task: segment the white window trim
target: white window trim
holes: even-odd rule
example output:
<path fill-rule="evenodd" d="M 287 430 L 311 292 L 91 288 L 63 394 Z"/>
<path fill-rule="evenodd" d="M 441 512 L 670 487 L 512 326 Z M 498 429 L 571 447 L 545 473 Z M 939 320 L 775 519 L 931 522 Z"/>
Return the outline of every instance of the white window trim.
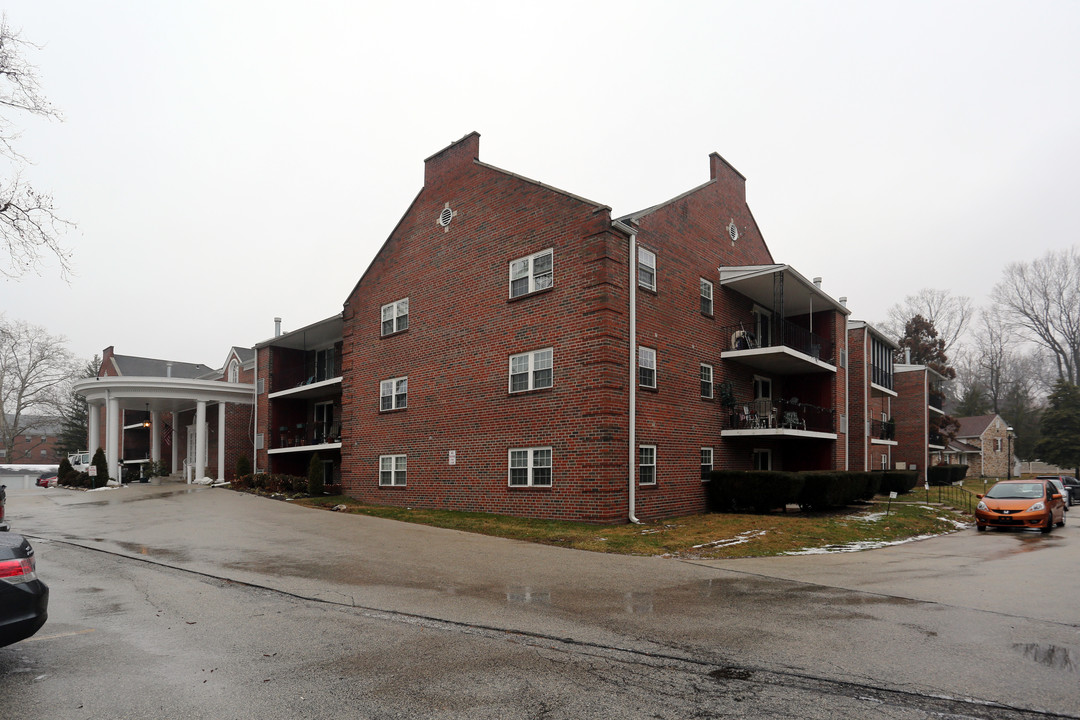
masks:
<path fill-rule="evenodd" d="M 772 378 L 755 374 L 753 377 L 754 383 L 753 387 L 755 396 L 755 400 L 763 399 L 772 401 L 772 388 L 773 382 Z M 759 388 L 767 383 L 768 391 L 768 395 L 758 395 Z"/>
<path fill-rule="evenodd" d="M 655 445 L 641 444 L 638 449 L 638 481 L 639 485 L 653 486 L 657 484 L 657 463 L 658 465 L 657 449 Z M 646 464 L 642 462 L 641 450 L 652 449 L 652 464 Z M 652 467 L 652 480 L 648 482 L 641 479 L 642 474 L 641 469 L 644 467 Z"/>
<path fill-rule="evenodd" d="M 508 462 L 508 472 L 507 477 L 508 487 L 514 488 L 529 487 L 552 487 L 554 479 L 553 466 L 554 461 L 552 447 L 509 448 L 507 456 Z M 527 484 L 514 484 L 512 480 L 512 471 L 516 468 L 512 465 L 514 452 L 527 452 L 526 460 Z M 538 468 L 548 468 L 548 483 L 536 482 L 534 470 Z M 537 452 L 548 452 L 548 465 L 535 465 Z"/>
<path fill-rule="evenodd" d="M 758 469 L 757 467 L 756 456 L 763 455 L 766 459 L 766 463 L 767 467 L 763 470 L 772 470 L 772 453 L 771 449 L 759 448 L 754 448 L 751 453 L 755 456 L 754 469 Z"/>
<path fill-rule="evenodd" d="M 527 392 L 538 389 L 545 389 L 553 387 L 554 375 L 554 365 L 553 348 L 550 347 L 512 355 L 508 358 L 508 392 L 513 393 Z M 525 372 L 527 376 L 527 387 L 515 390 L 513 386 L 514 368 L 514 360 L 521 358 L 527 358 L 527 368 Z M 544 369 L 551 370 L 550 382 L 546 385 L 536 385 L 536 379 L 537 371 Z M 549 368 L 537 368 L 537 353 L 549 353 Z"/>
<path fill-rule="evenodd" d="M 656 293 L 658 284 L 657 279 L 657 254 L 641 246 L 638 246 L 638 276 L 637 280 L 639 286 Z M 641 271 L 643 267 L 651 270 L 652 280 L 651 285 L 642 281 Z"/>
<path fill-rule="evenodd" d="M 406 297 L 384 305 L 380 308 L 380 332 L 382 336 L 386 336 L 407 330 L 409 319 L 409 297 Z M 383 325 L 388 321 L 392 321 L 393 328 L 388 332 Z M 391 317 L 387 318 L 388 310 L 390 311 Z"/>
<path fill-rule="evenodd" d="M 234 359 L 230 361 L 228 368 L 227 381 L 230 383 L 239 383 L 239 365 L 238 360 Z"/>
<path fill-rule="evenodd" d="M 707 452 L 709 456 L 709 467 L 710 471 L 715 470 L 715 455 L 714 448 L 710 447 L 702 447 L 699 451 L 699 456 Z M 702 482 L 708 482 L 710 479 L 702 477 Z M 704 462 L 700 462 L 700 466 L 702 469 L 705 465 Z"/>
<path fill-rule="evenodd" d="M 406 486 L 408 473 L 407 468 L 407 455 L 403 454 L 396 455 L 381 455 L 379 458 L 379 466 L 378 470 L 379 474 L 379 486 L 384 487 L 401 487 Z M 384 482 L 383 477 L 383 467 L 384 461 L 389 461 L 389 468 L 390 478 L 389 482 Z M 399 459 L 405 463 L 405 467 L 399 468 L 398 466 Z M 399 473 L 405 474 L 405 478 L 399 482 L 398 477 Z"/>
<path fill-rule="evenodd" d="M 553 248 L 549 248 L 530 255 L 514 259 L 508 265 L 508 292 L 511 299 L 522 297 L 535 292 L 553 287 L 554 283 L 554 257 Z M 528 263 L 527 275 L 523 276 L 528 278 L 528 289 L 524 292 L 515 295 L 513 291 L 514 280 L 520 278 L 514 278 L 514 265 L 523 261 Z M 543 277 L 550 275 L 546 284 L 538 285 L 535 273 L 535 261 L 545 255 L 551 255 L 551 268 L 550 273 L 545 273 Z"/>
<path fill-rule="evenodd" d="M 711 364 L 705 363 L 699 363 L 699 392 L 705 381 L 704 377 L 702 377 L 702 370 L 707 367 L 709 372 L 708 387 L 708 394 L 702 394 L 701 397 L 705 399 L 712 399 L 714 395 L 713 387 L 715 379 L 715 373 L 714 368 Z"/>
<path fill-rule="evenodd" d="M 656 349 L 645 346 L 639 346 L 638 353 L 638 383 L 643 387 L 654 389 L 657 388 L 658 382 L 657 357 L 657 353 Z M 642 382 L 641 371 L 643 368 L 652 370 L 652 384 L 647 384 Z M 651 354 L 651 367 L 643 362 L 643 356 L 643 352 L 647 355 Z"/>
<path fill-rule="evenodd" d="M 407 408 L 408 382 L 408 376 L 392 378 L 380 382 L 380 395 L 379 400 L 380 408 L 380 412 L 388 412 L 394 410 L 403 409 Z M 396 388 L 399 381 L 404 381 L 406 385 L 404 402 L 399 406 L 398 404 Z M 383 407 L 382 399 L 388 396 L 391 398 L 391 407 L 387 408 Z M 389 387 L 390 393 L 384 392 Z"/>
<path fill-rule="evenodd" d="M 708 312 L 703 311 L 705 315 L 712 316 L 714 313 L 714 288 L 712 282 L 700 277 L 699 291 L 701 299 L 708 299 Z M 705 291 L 707 287 L 707 293 Z"/>

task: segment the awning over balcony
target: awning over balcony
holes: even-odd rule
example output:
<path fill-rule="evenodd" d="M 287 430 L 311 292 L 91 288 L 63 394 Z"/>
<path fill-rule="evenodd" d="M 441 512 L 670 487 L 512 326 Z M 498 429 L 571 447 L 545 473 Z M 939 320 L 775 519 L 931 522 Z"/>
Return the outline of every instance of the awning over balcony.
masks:
<path fill-rule="evenodd" d="M 719 268 L 720 285 L 731 288 L 762 306 L 775 312 L 781 309 L 776 307 L 775 274 L 781 272 L 783 283 L 783 316 L 791 317 L 829 309 L 837 310 L 845 315 L 850 314 L 850 310 L 826 294 L 818 287 L 789 266 L 780 264 L 745 266 Z"/>

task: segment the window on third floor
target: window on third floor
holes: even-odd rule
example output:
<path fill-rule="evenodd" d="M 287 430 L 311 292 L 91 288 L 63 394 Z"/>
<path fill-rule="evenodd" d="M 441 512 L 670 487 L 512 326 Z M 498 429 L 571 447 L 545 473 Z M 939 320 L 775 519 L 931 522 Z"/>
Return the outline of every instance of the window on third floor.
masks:
<path fill-rule="evenodd" d="M 702 314 L 709 316 L 713 316 L 713 283 L 701 277 L 700 282 L 700 309 Z"/>
<path fill-rule="evenodd" d="M 553 348 L 544 349 L 510 356 L 509 361 L 509 390 L 511 393 L 552 387 L 553 382 Z"/>
<path fill-rule="evenodd" d="M 380 411 L 386 411 L 407 408 L 408 377 L 402 377 L 385 380 L 380 382 Z"/>
<path fill-rule="evenodd" d="M 540 290 L 552 287 L 553 283 L 553 250 L 549 249 L 512 261 L 509 266 L 509 286 L 510 298 L 516 298 Z"/>
<path fill-rule="evenodd" d="M 408 329 L 409 311 L 409 298 L 405 298 L 382 306 L 381 311 L 381 334 L 385 336 Z"/>
<path fill-rule="evenodd" d="M 639 246 L 638 249 L 638 280 L 639 286 L 652 291 L 656 291 L 657 287 L 657 263 L 655 253 Z"/>

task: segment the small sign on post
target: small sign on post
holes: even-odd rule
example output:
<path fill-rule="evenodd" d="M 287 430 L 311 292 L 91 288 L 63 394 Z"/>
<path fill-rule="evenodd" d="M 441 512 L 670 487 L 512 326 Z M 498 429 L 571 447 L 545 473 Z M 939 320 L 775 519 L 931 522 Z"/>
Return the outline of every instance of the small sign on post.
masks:
<path fill-rule="evenodd" d="M 891 491 L 889 495 L 889 502 L 887 505 L 887 517 L 889 517 L 891 510 L 891 501 L 897 498 L 897 491 Z"/>

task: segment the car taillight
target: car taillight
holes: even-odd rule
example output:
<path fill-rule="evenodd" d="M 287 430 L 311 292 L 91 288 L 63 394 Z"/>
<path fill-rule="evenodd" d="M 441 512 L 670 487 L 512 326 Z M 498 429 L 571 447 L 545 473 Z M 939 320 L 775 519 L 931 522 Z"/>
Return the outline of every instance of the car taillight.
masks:
<path fill-rule="evenodd" d="M 18 584 L 28 582 L 36 579 L 36 565 L 34 557 L 14 560 L 4 560 L 0 561 L 0 579 L 12 584 Z"/>

